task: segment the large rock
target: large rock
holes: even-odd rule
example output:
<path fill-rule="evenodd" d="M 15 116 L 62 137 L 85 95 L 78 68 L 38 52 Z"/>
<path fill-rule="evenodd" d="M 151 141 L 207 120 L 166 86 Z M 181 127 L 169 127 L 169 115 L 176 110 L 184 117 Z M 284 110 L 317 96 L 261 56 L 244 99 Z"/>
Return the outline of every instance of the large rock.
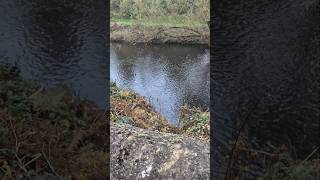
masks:
<path fill-rule="evenodd" d="M 198 140 L 180 135 L 164 133 L 146 130 L 123 124 L 111 123 L 111 173 L 111 179 L 191 179 L 209 179 L 210 170 L 209 161 L 209 145 Z"/>

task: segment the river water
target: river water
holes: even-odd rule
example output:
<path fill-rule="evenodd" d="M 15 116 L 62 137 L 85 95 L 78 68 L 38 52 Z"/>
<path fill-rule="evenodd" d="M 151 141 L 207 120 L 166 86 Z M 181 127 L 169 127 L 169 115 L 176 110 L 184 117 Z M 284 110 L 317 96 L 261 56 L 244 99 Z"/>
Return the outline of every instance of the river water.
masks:
<path fill-rule="evenodd" d="M 69 87 L 77 94 L 81 97 L 96 102 L 101 108 L 107 105 L 109 65 L 108 29 L 108 19 L 105 2 L 93 0 L 70 0 L 66 1 L 54 0 L 48 1 L 36 0 L 32 1 L 22 0 L 1 0 L 0 7 L 0 62 L 8 62 L 13 64 L 17 64 L 23 77 L 46 86 L 50 86 L 64 85 Z"/>
<path fill-rule="evenodd" d="M 179 107 L 184 104 L 208 108 L 209 104 L 209 54 L 207 48 L 198 46 L 158 45 L 147 46 L 112 44 L 111 48 L 107 46 L 109 40 L 107 31 L 108 25 L 106 6 L 103 1 L 85 0 L 62 1 L 58 0 L 46 1 L 39 0 L 31 1 L 15 0 L 9 1 L 1 0 L 0 9 L 0 62 L 7 62 L 18 65 L 23 77 L 48 87 L 63 85 L 70 87 L 78 96 L 92 101 L 104 108 L 107 104 L 109 73 L 112 81 L 116 81 L 121 87 L 133 89 L 140 94 L 149 98 L 159 112 L 168 118 L 171 123 L 176 123 Z M 109 48 L 111 52 L 109 59 Z"/>
<path fill-rule="evenodd" d="M 179 108 L 183 105 L 201 107 L 208 110 L 210 104 L 209 91 L 210 72 L 209 63 L 210 62 L 209 51 L 206 47 L 202 46 L 170 45 L 133 45 L 112 43 L 110 54 L 110 79 L 118 84 L 121 88 L 128 88 L 133 90 L 141 95 L 146 97 L 153 105 L 157 111 L 168 119 L 171 124 L 176 124 L 179 114 Z"/>

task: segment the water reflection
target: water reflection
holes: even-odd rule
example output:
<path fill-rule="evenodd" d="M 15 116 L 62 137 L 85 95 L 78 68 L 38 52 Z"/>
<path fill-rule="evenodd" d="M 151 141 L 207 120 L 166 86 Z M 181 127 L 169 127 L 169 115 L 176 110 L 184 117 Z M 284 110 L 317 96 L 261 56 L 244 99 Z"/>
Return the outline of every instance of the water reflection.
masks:
<path fill-rule="evenodd" d="M 86 0 L 80 0 L 62 1 L 58 0 L 46 1 L 37 0 L 33 1 L 20 1 L 14 0 L 10 1 L 1 2 L 0 7 L 0 56 L 3 57 L 0 61 L 8 61 L 12 63 L 16 62 L 20 68 L 21 72 L 24 77 L 48 86 L 55 86 L 59 84 L 63 84 L 69 86 L 82 97 L 95 101 L 99 106 L 105 106 L 108 92 L 108 49 L 108 33 L 107 35 L 108 21 L 107 16 L 105 11 L 106 7 L 106 3 L 102 1 Z"/>
<path fill-rule="evenodd" d="M 160 113 L 168 118 L 171 123 L 176 123 L 179 107 L 184 104 L 206 108 L 210 107 L 209 106 L 209 52 L 205 47 L 191 46 L 165 45 L 130 45 L 113 43 L 111 46 L 111 80 L 115 81 L 119 86 L 132 89 L 142 95 L 148 97 L 155 107 Z"/>

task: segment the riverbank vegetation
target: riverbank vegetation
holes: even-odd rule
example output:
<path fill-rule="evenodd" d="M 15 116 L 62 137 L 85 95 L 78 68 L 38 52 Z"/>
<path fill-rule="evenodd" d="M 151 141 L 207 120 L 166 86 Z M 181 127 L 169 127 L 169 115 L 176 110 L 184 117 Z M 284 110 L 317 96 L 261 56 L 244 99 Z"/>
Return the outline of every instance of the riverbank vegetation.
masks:
<path fill-rule="evenodd" d="M 81 100 L 77 97 L 73 95 L 65 88 L 60 88 L 46 89 L 22 79 L 19 75 L 18 70 L 14 67 L 7 65 L 2 65 L 0 68 L 0 173 L 0 179 L 69 179 L 73 178 L 78 179 L 105 179 L 108 174 L 108 141 L 109 135 L 107 134 L 108 122 L 103 115 L 103 110 L 98 108 L 90 102 Z"/>
<path fill-rule="evenodd" d="M 110 0 L 111 10 L 111 17 L 120 18 L 140 20 L 146 20 L 157 19 L 155 20 L 163 19 L 167 17 L 167 19 L 171 19 L 195 21 L 206 23 L 206 21 L 209 21 L 210 11 L 210 0 L 187 0 L 189 1 L 183 0 Z"/>
<path fill-rule="evenodd" d="M 192 108 L 185 106 L 181 107 L 181 113 L 179 121 L 181 122 L 181 126 L 174 126 L 169 124 L 167 119 L 161 116 L 151 105 L 145 98 L 133 92 L 134 91 L 119 88 L 115 83 L 111 83 L 111 94 L 110 98 L 111 106 L 111 121 L 118 123 L 123 123 L 130 124 L 137 127 L 164 132 L 178 134 L 183 134 L 191 137 L 198 138 L 208 143 L 210 139 L 210 115 L 208 111 L 205 111 L 198 108 Z"/>
<path fill-rule="evenodd" d="M 295 150 L 285 145 L 279 146 L 274 145 L 268 142 L 262 147 L 253 146 L 248 140 L 245 135 L 241 133 L 236 141 L 229 143 L 233 145 L 231 156 L 225 157 L 223 165 L 227 169 L 226 175 L 226 179 L 248 179 L 267 180 L 293 180 L 291 179 L 300 180 L 318 180 L 320 177 L 320 161 L 318 153 L 320 147 L 317 147 L 304 158 L 300 159 L 293 157 L 292 152 Z"/>
<path fill-rule="evenodd" d="M 234 138 L 226 143 L 229 153 L 221 157 L 220 161 L 221 163 L 221 167 L 225 170 L 223 176 L 227 179 L 247 179 L 270 180 L 279 180 L 277 179 L 289 180 L 293 179 L 298 180 L 306 180 L 304 179 L 317 180 L 320 178 L 320 145 L 310 139 L 304 139 L 303 142 L 313 143 L 312 144 L 311 148 L 297 144 L 289 139 L 288 142 L 275 141 L 260 139 L 249 129 L 247 124 L 240 126 L 243 128 L 233 129 L 239 131 L 234 134 Z M 253 126 L 259 131 L 259 126 L 256 121 L 258 119 L 253 119 L 249 124 Z M 270 138 L 279 138 L 272 134 Z"/>
<path fill-rule="evenodd" d="M 208 24 L 210 12 L 209 10 L 210 6 L 209 0 L 176 1 L 170 0 L 111 0 L 111 41 L 117 41 L 135 43 L 168 43 L 191 44 L 209 44 L 209 29 Z"/>

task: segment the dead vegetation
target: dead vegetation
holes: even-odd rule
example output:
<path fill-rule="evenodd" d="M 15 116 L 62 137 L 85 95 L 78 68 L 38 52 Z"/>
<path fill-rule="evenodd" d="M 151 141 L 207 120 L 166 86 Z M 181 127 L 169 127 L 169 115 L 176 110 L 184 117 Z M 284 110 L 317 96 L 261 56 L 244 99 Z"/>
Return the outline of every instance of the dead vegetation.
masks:
<path fill-rule="evenodd" d="M 105 179 L 108 174 L 108 133 L 107 135 L 108 122 L 103 115 L 103 110 L 99 109 L 89 102 L 83 101 L 73 95 L 65 88 L 45 89 L 26 82 L 19 77 L 18 72 L 14 67 L 0 67 L 0 157 L 0 179 L 69 179 L 73 178 L 78 179 Z"/>
<path fill-rule="evenodd" d="M 206 111 L 200 108 L 193 107 L 193 108 L 186 106 L 182 106 L 180 112 L 180 118 L 179 120 L 181 124 L 180 127 L 180 133 L 182 133 L 192 137 L 198 137 L 208 142 L 210 141 L 210 113 L 207 109 Z"/>
<path fill-rule="evenodd" d="M 111 106 L 111 121 L 120 123 L 124 123 L 133 125 L 140 128 L 160 131 L 164 132 L 168 132 L 175 133 L 178 129 L 169 125 L 167 120 L 163 117 L 161 117 L 145 99 L 144 97 L 140 96 L 135 93 L 131 91 L 118 88 L 115 83 L 111 83 L 111 94 L 110 98 Z"/>
<path fill-rule="evenodd" d="M 259 176 L 258 180 L 279 180 L 277 179 L 289 180 L 293 179 L 300 180 L 318 180 L 320 177 L 320 164 L 319 153 L 320 147 L 316 147 L 308 156 L 303 159 L 297 159 L 291 156 L 291 150 L 287 145 L 283 144 L 279 146 L 274 145 L 268 142 L 262 147 L 255 147 L 251 145 L 245 135 L 241 133 L 236 141 L 229 143 L 233 144 L 233 148 L 232 152 L 230 156 L 226 156 L 223 162 L 223 166 L 227 168 L 224 179 L 257 179 Z"/>
<path fill-rule="evenodd" d="M 208 111 L 204 111 L 199 108 L 192 108 L 185 106 L 181 107 L 181 113 L 179 121 L 181 122 L 181 126 L 173 126 L 169 124 L 167 119 L 159 115 L 145 98 L 137 94 L 132 91 L 118 88 L 115 83 L 111 83 L 111 94 L 110 98 L 111 102 L 111 121 L 119 123 L 123 123 L 130 124 L 137 127 L 164 132 L 172 133 L 177 134 L 184 134 L 193 137 L 209 142 L 210 138 L 210 116 Z"/>

